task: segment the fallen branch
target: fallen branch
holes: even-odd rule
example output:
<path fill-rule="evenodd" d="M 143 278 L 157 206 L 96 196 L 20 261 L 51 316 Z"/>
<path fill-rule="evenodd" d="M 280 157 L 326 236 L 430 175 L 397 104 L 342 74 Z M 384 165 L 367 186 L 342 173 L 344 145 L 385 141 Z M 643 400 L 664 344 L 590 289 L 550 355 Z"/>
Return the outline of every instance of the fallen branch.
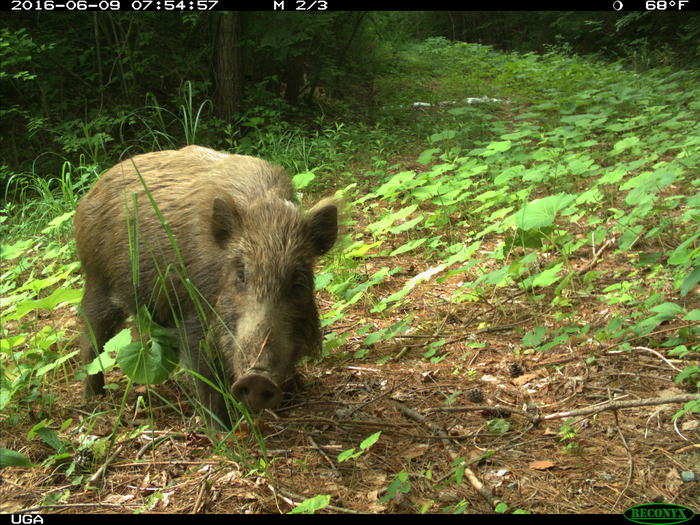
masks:
<path fill-rule="evenodd" d="M 172 436 L 168 435 L 165 435 L 160 437 L 153 439 L 144 444 L 139 450 L 135 456 L 135 459 L 138 460 L 142 457 L 149 448 L 153 448 L 154 453 L 158 445 L 159 445 L 167 440 Z"/>
<path fill-rule="evenodd" d="M 340 475 L 338 471 L 337 467 L 335 463 L 328 455 L 316 442 L 311 435 L 306 436 L 312 445 L 321 455 L 329 464 L 335 473 L 336 475 Z"/>
<path fill-rule="evenodd" d="M 209 478 L 211 474 L 211 468 L 207 470 L 207 471 L 204 477 L 200 482 L 200 489 L 198 492 L 196 500 L 191 512 L 191 514 L 196 514 L 200 513 L 209 500 L 210 486 Z"/>
<path fill-rule="evenodd" d="M 74 509 L 95 507 L 99 507 L 117 509 L 127 509 L 129 510 L 142 507 L 142 505 L 134 504 L 122 504 L 90 503 L 78 503 L 74 504 L 60 504 L 44 505 L 20 510 L 15 514 L 26 514 L 39 511 L 43 509 L 56 509 L 60 510 L 65 509 Z"/>
<path fill-rule="evenodd" d="M 624 401 L 617 401 L 613 400 L 597 406 L 545 415 L 536 419 L 537 422 L 547 420 L 559 419 L 593 414 L 608 410 L 617 410 L 635 407 L 680 403 L 684 403 L 689 401 L 700 400 L 700 394 L 684 394 L 680 395 L 660 398 L 652 398 Z"/>
<path fill-rule="evenodd" d="M 675 366 L 666 358 L 659 352 L 650 348 L 645 347 L 641 346 L 632 347 L 632 350 L 640 350 L 649 352 L 658 357 L 671 368 L 677 372 L 681 372 L 681 370 Z M 622 350 L 615 350 L 606 352 L 609 355 L 626 352 Z"/>
<path fill-rule="evenodd" d="M 584 266 L 575 272 L 580 275 L 588 271 L 594 267 L 598 262 L 600 255 L 611 245 L 617 240 L 614 236 L 613 238 L 606 240 L 597 252 L 594 250 L 592 259 Z"/>
<path fill-rule="evenodd" d="M 533 423 L 537 421 L 537 416 L 528 413 L 522 410 L 500 405 L 475 405 L 473 406 L 440 407 L 429 408 L 428 412 L 459 412 L 482 411 L 501 411 L 522 416 L 533 422 Z"/>
<path fill-rule="evenodd" d="M 109 455 L 102 465 L 88 480 L 87 485 L 95 483 L 101 479 L 104 475 L 107 468 L 118 455 L 123 448 L 123 443 L 115 449 L 111 455 Z"/>
<path fill-rule="evenodd" d="M 395 400 L 394 401 L 399 411 L 407 417 L 416 421 L 426 426 L 439 435 L 448 451 L 453 461 L 458 460 L 460 457 L 450 443 L 450 437 L 444 430 L 430 422 L 423 416 L 414 410 Z M 485 500 L 494 508 L 500 503 L 499 499 L 495 498 L 489 488 L 484 485 L 476 476 L 472 470 L 465 466 L 464 473 L 470 483 Z"/>

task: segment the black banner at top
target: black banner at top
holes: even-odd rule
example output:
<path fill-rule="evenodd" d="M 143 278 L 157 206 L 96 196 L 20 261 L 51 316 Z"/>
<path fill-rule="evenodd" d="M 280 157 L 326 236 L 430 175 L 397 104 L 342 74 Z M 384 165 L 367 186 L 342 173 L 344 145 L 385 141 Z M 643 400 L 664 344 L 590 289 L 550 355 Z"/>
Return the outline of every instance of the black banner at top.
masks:
<path fill-rule="evenodd" d="M 366 0 L 0 0 L 0 4 L 5 10 L 23 12 L 55 11 L 66 12 L 97 11 L 151 11 L 180 13 L 210 11 L 270 11 L 308 13 L 328 11 L 463 11 L 466 6 L 472 11 L 614 11 L 625 14 L 631 11 L 673 12 L 696 11 L 700 5 L 700 0 L 582 0 L 558 6 L 550 1 L 530 1 L 525 3 L 491 2 L 480 4 L 456 2 L 452 0 L 420 0 L 408 7 L 405 0 L 382 0 L 378 1 Z"/>
<path fill-rule="evenodd" d="M 364 0 L 0 0 L 0 5 L 6 10 L 20 12 L 56 11 L 63 12 L 100 11 L 115 11 L 197 12 L 229 10 L 236 11 L 321 12 L 328 11 L 384 11 L 388 10 L 405 11 L 462 11 L 467 7 L 474 11 L 607 11 L 625 13 L 633 11 L 668 12 L 696 11 L 700 5 L 700 0 L 582 0 L 561 5 L 554 4 L 550 1 L 530 1 L 526 3 L 497 2 L 480 4 L 457 2 L 453 0 L 420 0 L 408 7 L 404 0 L 382 0 L 378 1 Z"/>

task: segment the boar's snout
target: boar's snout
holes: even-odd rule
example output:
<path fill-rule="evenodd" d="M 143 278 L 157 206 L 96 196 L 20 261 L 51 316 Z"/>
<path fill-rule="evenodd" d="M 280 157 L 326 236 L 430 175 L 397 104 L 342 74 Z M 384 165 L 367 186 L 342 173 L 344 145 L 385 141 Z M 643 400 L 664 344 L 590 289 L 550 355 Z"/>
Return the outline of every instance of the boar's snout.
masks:
<path fill-rule="evenodd" d="M 282 397 L 282 391 L 273 381 L 263 375 L 256 373 L 252 373 L 244 376 L 234 383 L 231 390 L 238 400 L 246 404 L 250 409 L 255 411 L 267 408 L 273 408 L 280 404 Z"/>

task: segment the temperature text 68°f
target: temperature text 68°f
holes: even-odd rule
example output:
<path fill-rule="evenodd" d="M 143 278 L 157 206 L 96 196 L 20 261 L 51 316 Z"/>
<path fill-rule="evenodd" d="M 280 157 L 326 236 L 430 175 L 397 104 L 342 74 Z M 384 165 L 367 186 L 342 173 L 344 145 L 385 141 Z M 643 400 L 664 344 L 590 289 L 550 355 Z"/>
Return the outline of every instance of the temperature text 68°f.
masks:
<path fill-rule="evenodd" d="M 651 11 L 655 10 L 664 11 L 670 9 L 674 9 L 681 10 L 691 2 L 688 0 L 649 0 L 645 2 L 645 7 L 647 11 Z"/>

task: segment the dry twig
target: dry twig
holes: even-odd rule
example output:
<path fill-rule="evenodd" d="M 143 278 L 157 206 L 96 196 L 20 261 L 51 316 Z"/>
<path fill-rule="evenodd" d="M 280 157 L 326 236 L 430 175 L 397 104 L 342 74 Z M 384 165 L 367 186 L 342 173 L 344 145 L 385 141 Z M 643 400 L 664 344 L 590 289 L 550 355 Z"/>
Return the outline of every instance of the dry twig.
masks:
<path fill-rule="evenodd" d="M 597 406 L 545 415 L 537 418 L 537 422 L 545 420 L 559 419 L 593 414 L 608 410 L 616 410 L 633 407 L 680 403 L 696 400 L 700 400 L 700 394 L 684 394 L 680 395 L 660 398 L 651 398 L 625 401 L 617 400 L 610 401 Z"/>
<path fill-rule="evenodd" d="M 428 412 L 459 412 L 482 411 L 486 410 L 495 412 L 500 411 L 519 415 L 524 417 L 533 422 L 537 422 L 537 416 L 528 413 L 522 410 L 501 405 L 475 405 L 473 406 L 438 407 L 429 408 Z"/>
<path fill-rule="evenodd" d="M 399 411 L 407 417 L 421 423 L 432 430 L 440 436 L 453 461 L 459 459 L 459 454 L 455 451 L 450 442 L 450 437 L 439 427 L 430 422 L 423 416 L 414 410 L 399 402 L 394 400 Z M 472 470 L 465 466 L 464 473 L 470 483 L 485 500 L 494 508 L 500 503 L 499 499 L 495 498 L 489 488 L 484 485 L 476 476 Z"/>
<path fill-rule="evenodd" d="M 88 480 L 87 484 L 95 483 L 101 479 L 104 475 L 107 468 L 118 455 L 123 448 L 123 444 L 120 444 L 107 458 L 102 465 Z"/>
<path fill-rule="evenodd" d="M 209 498 L 210 486 L 209 477 L 211 473 L 211 468 L 209 468 L 200 483 L 200 489 L 198 492 L 197 498 L 190 514 L 196 514 L 200 513 L 203 508 L 206 504 Z"/>

